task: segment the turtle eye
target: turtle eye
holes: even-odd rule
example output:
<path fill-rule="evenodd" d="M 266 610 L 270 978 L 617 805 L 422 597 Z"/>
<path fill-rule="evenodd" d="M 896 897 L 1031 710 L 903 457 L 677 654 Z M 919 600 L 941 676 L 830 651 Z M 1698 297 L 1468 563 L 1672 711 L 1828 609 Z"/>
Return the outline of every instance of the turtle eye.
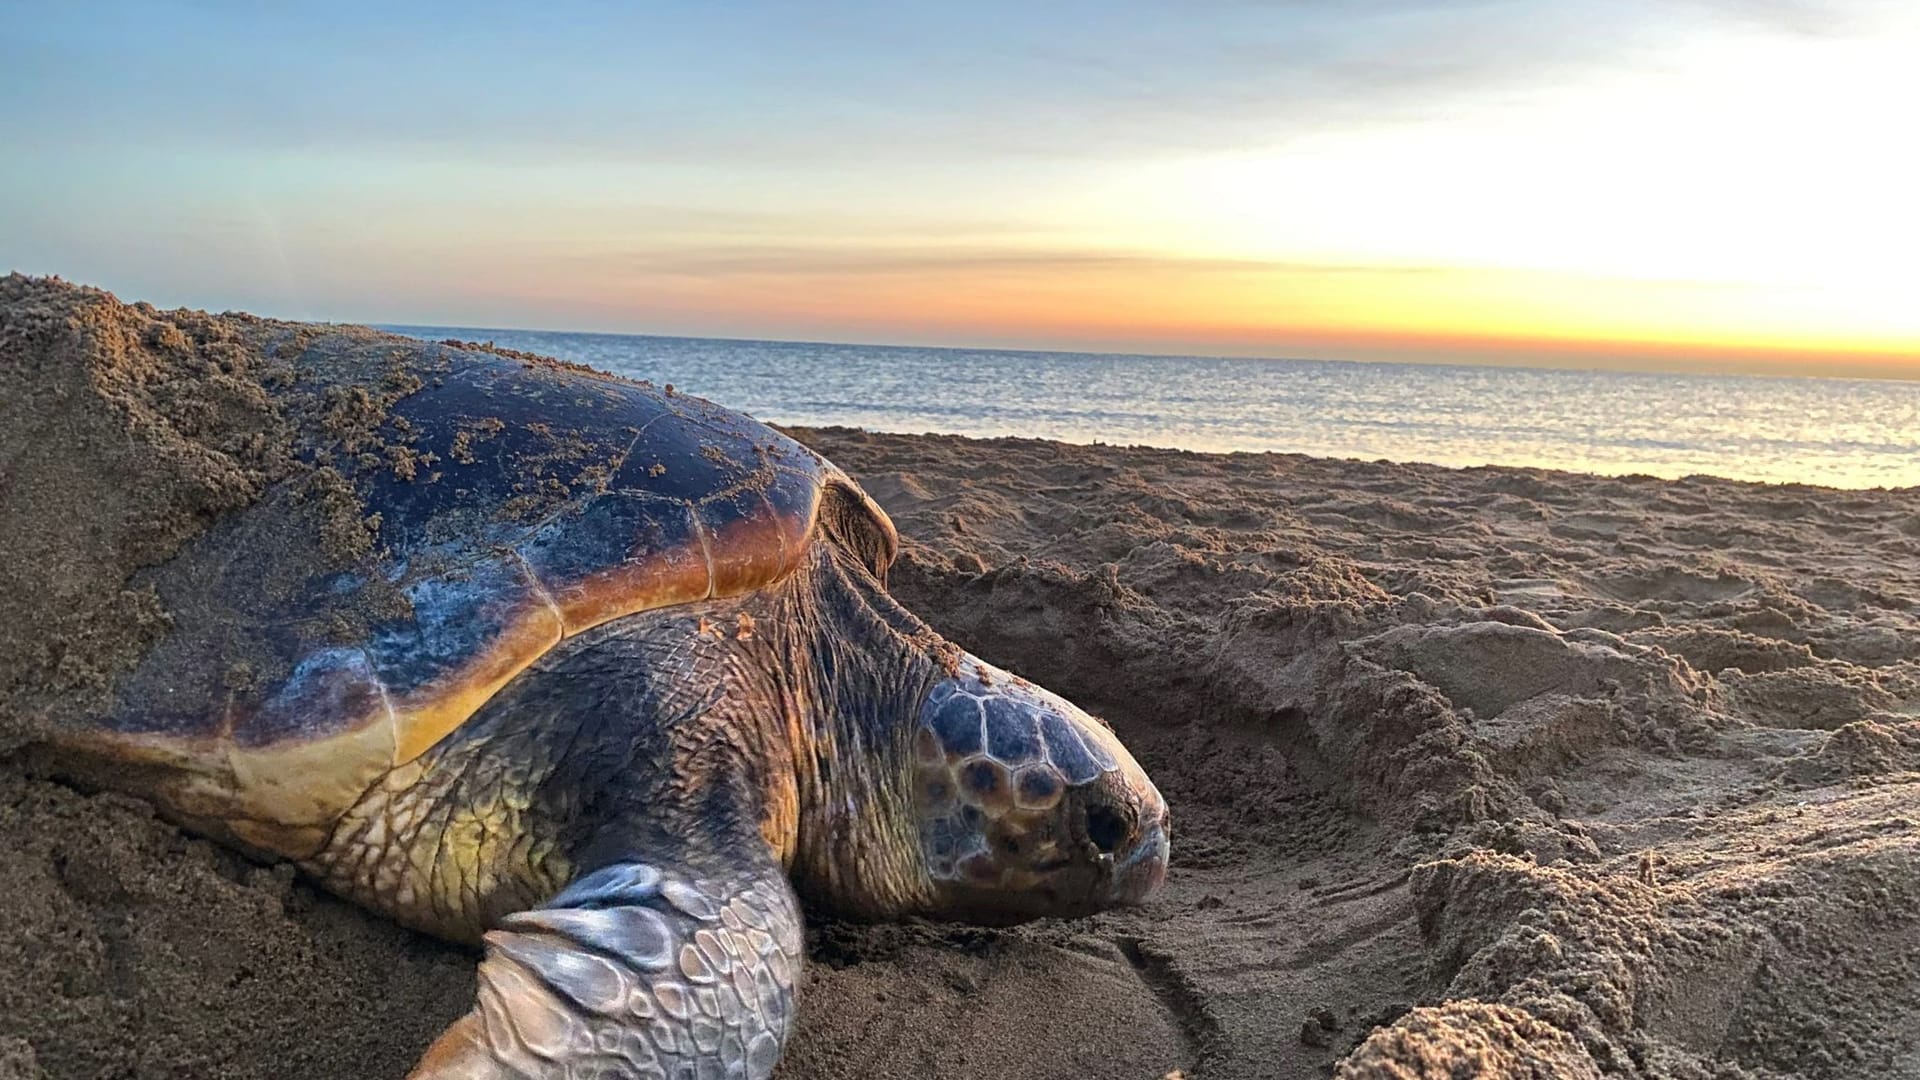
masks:
<path fill-rule="evenodd" d="M 1103 853 L 1111 855 L 1119 849 L 1128 831 L 1126 823 L 1118 812 L 1107 806 L 1093 806 L 1086 811 L 1086 834 L 1091 842 Z"/>

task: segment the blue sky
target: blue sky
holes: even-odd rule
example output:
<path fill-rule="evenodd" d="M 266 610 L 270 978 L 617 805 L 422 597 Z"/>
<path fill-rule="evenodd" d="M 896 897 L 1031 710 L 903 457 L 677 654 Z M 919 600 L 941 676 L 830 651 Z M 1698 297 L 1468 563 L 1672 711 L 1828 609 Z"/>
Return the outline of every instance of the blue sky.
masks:
<path fill-rule="evenodd" d="M 1457 358 L 1491 340 L 1532 356 L 1558 340 L 1685 348 L 1897 353 L 1920 342 L 1920 322 L 1876 299 L 1895 244 L 1920 235 L 1899 213 L 1899 186 L 1920 173 L 1886 122 L 1911 107 L 1895 58 L 1920 40 L 1911 6 L 1889 3 L 1263 3 L 1196 0 L 1185 3 L 327 5 L 83 4 L 21 6 L 0 45 L 0 262 L 102 284 L 133 298 L 306 317 L 874 340 Z M 1772 209 L 1795 258 L 1741 253 L 1743 217 Z M 1824 158 L 1874 179 L 1853 193 L 1794 155 Z M 1801 76 L 1814 109 L 1764 95 Z M 1484 306 L 1483 326 L 1442 315 Z M 1667 100 L 1695 126 L 1660 122 Z M 1835 235 L 1880 231 L 1844 248 Z"/>

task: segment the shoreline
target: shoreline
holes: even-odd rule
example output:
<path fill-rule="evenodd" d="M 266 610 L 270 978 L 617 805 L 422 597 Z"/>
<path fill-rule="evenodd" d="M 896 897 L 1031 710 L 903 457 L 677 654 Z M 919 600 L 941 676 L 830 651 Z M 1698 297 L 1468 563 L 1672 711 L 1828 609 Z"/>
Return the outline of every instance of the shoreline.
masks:
<path fill-rule="evenodd" d="M 1018 434 L 986 435 L 934 430 L 910 431 L 873 428 L 856 425 L 791 423 L 780 419 L 755 418 L 782 431 L 822 431 L 906 438 L 954 438 L 983 443 L 1037 443 L 1121 452 L 1164 452 L 1223 458 L 1273 458 L 1351 466 L 1388 466 L 1413 470 L 1431 469 L 1445 473 L 1466 474 L 1489 471 L 1552 475 L 1573 482 L 1584 479 L 1632 482 L 1723 484 L 1806 493 L 1843 495 L 1853 493 L 1904 495 L 1920 494 L 1920 483 L 1910 485 L 1853 487 L 1794 480 L 1752 479 L 1705 472 L 1670 475 L 1631 471 L 1619 472 L 1576 469 L 1549 465 L 1491 462 L 1464 464 L 1382 457 L 1369 457 L 1269 449 L 1207 449 L 1147 443 L 1123 443 Z"/>

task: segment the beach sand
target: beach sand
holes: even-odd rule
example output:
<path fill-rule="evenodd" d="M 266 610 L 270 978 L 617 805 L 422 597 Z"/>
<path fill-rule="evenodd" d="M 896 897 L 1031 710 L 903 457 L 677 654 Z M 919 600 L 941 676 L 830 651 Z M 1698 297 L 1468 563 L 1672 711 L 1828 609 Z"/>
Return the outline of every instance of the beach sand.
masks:
<path fill-rule="evenodd" d="M 792 433 L 853 473 L 895 518 L 906 544 L 891 585 L 902 600 L 963 646 L 1069 696 L 1111 720 L 1172 804 L 1174 868 L 1166 892 L 1146 908 L 1009 929 L 814 921 L 801 1017 L 779 1075 L 787 1080 L 869 1077 L 1243 1077 L 1920 1076 L 1920 490 L 1871 492 L 1246 455 L 800 429 Z M 0 1077 L 395 1077 L 471 999 L 473 955 L 361 913 L 277 867 L 260 866 L 174 829 L 136 799 L 74 790 L 12 767 L 0 768 Z M 17 425 L 0 427 L 0 486 L 12 515 L 29 476 Z M 0 654 L 26 664 L 35 623 L 10 609 Z M 17 379 L 27 338 L 0 322 L 0 375 Z M 47 416 L 81 415 L 80 390 L 40 401 Z M 9 591 L 43 589 L 10 547 Z M 81 613 L 46 614 L 79 634 Z M 56 567 L 78 583 L 98 565 Z"/>

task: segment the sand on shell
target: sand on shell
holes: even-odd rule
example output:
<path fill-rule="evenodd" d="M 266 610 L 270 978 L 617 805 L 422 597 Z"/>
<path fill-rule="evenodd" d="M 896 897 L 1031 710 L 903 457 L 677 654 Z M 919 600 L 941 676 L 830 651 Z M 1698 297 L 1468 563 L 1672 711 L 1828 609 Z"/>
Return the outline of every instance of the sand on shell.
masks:
<path fill-rule="evenodd" d="M 1243 1077 L 1920 1076 L 1920 653 L 1920 491 L 1872 492 L 1373 463 L 819 430 L 794 433 L 852 472 L 895 517 L 906 543 L 893 591 L 953 639 L 1106 715 L 1160 783 L 1173 807 L 1175 867 L 1166 894 L 1144 909 L 1008 929 L 814 922 L 801 1020 L 779 1074 L 785 1080 L 845 1077 Z M 165 824 L 137 799 L 79 792 L 13 767 L 0 770 L 0 1077 L 394 1077 L 471 998 L 473 956 L 394 926 Z M 100 589 L 102 563 L 8 550 L 8 584 L 47 604 Z M 22 440 L 0 438 L 0 483 L 11 538 L 30 537 Z M 103 469 L 151 468 L 169 445 L 58 466 L 123 501 L 139 494 Z M 98 407 L 79 383 L 33 407 L 44 426 Z M 62 489 L 42 476 L 35 503 L 113 523 L 127 503 L 46 502 Z M 46 663 L 32 618 L 6 626 L 8 663 Z M 59 666 L 5 673 L 34 690 Z M 254 488 L 209 493 L 211 513 Z"/>

